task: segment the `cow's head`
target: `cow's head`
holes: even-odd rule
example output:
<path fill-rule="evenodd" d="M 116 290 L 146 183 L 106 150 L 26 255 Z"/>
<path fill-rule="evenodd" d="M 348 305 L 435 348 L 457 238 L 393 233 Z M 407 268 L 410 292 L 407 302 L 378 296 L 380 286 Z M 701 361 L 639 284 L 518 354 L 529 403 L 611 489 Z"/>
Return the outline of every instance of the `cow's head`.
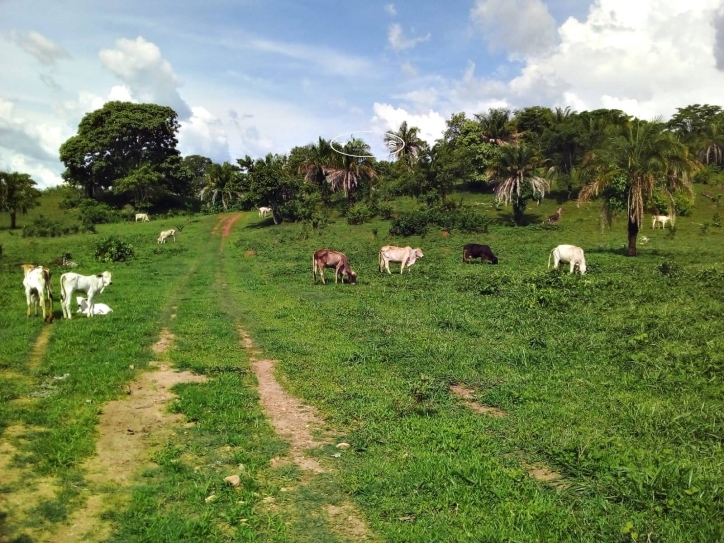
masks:
<path fill-rule="evenodd" d="M 491 261 L 492 264 L 497 265 L 498 263 L 498 258 L 496 256 L 492 256 Z"/>
<path fill-rule="evenodd" d="M 104 288 L 107 286 L 112 284 L 112 277 L 111 272 L 107 271 L 102 272 L 104 273 L 98 275 L 98 276 L 101 280 L 101 288 L 100 292 L 103 292 Z"/>
<path fill-rule="evenodd" d="M 357 277 L 356 273 L 352 270 L 350 269 L 349 273 L 347 275 L 350 284 L 356 284 L 357 278 Z"/>
<path fill-rule="evenodd" d="M 422 248 L 416 248 L 415 250 L 414 248 L 414 253 L 413 253 L 416 258 L 422 258 L 424 255 L 421 249 Z"/>
<path fill-rule="evenodd" d="M 582 275 L 586 273 L 586 264 L 584 259 L 581 259 L 580 263 L 579 264 L 579 270 L 581 274 Z"/>

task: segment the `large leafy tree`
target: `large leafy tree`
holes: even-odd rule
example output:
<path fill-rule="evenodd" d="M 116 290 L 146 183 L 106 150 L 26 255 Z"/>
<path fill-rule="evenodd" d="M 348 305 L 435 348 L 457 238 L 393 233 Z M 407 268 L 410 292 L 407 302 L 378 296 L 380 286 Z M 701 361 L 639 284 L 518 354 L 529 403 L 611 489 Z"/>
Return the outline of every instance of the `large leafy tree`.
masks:
<path fill-rule="evenodd" d="M 353 138 L 336 152 L 332 162 L 326 167 L 326 177 L 333 191 L 343 191 L 350 204 L 354 204 L 354 193 L 362 181 L 375 179 L 378 177 L 374 168 L 375 160 L 371 156 L 370 146 L 360 139 Z"/>
<path fill-rule="evenodd" d="M 212 159 L 199 155 L 187 155 L 181 160 L 181 164 L 187 175 L 189 180 L 189 193 L 196 195 L 203 188 L 206 171 L 213 163 Z"/>
<path fill-rule="evenodd" d="M 17 228 L 16 219 L 18 213 L 25 214 L 31 208 L 39 205 L 38 199 L 41 193 L 35 188 L 36 184 L 34 180 L 27 174 L 16 172 L 0 172 L 0 209 L 9 213 L 11 223 L 9 228 L 13 229 Z"/>
<path fill-rule="evenodd" d="M 176 112 L 168 107 L 151 104 L 139 104 L 113 101 L 105 104 L 102 108 L 85 115 L 79 126 L 77 135 L 70 138 L 60 147 L 60 158 L 66 167 L 63 176 L 67 183 L 84 188 L 86 197 L 92 197 L 97 190 L 112 187 L 117 180 L 127 178 L 138 168 L 152 168 L 161 175 L 160 181 L 176 174 L 175 168 L 179 166 L 176 134 L 179 128 Z"/>
<path fill-rule="evenodd" d="M 389 131 L 385 134 L 384 141 L 391 155 L 397 156 L 397 160 L 402 161 L 410 171 L 418 160 L 420 153 L 426 148 L 426 142 L 419 137 L 420 129 L 416 127 L 412 127 L 408 126 L 407 121 L 403 121 L 397 131 Z"/>
<path fill-rule="evenodd" d="M 633 121 L 621 136 L 610 138 L 605 146 L 592 152 L 587 166 L 593 180 L 584 187 L 579 196 L 579 202 L 583 203 L 602 193 L 604 198 L 604 210 L 609 218 L 618 209 L 626 211 L 628 228 L 628 256 L 637 256 L 637 237 L 644 217 L 645 209 L 657 188 L 662 190 L 671 198 L 676 191 L 691 191 L 690 176 L 698 167 L 698 163 L 693 159 L 685 145 L 678 140 L 674 134 L 665 130 L 665 125 L 660 122 Z"/>
<path fill-rule="evenodd" d="M 274 223 L 278 224 L 280 220 L 287 218 L 295 219 L 299 217 L 298 209 L 295 209 L 301 197 L 303 178 L 290 170 L 287 156 L 269 153 L 263 158 L 253 159 L 248 156 L 237 161 L 242 171 L 242 186 L 246 194 L 246 199 L 254 205 L 271 207 Z"/>
<path fill-rule="evenodd" d="M 498 201 L 507 204 L 513 202 L 513 214 L 515 223 L 520 225 L 527 204 L 527 200 L 531 198 L 542 198 L 550 186 L 549 176 L 552 172 L 550 168 L 546 168 L 547 161 L 532 147 L 522 142 L 516 145 L 502 145 L 499 154 L 494 158 L 491 166 L 488 171 L 490 182 L 495 185 L 495 194 Z"/>

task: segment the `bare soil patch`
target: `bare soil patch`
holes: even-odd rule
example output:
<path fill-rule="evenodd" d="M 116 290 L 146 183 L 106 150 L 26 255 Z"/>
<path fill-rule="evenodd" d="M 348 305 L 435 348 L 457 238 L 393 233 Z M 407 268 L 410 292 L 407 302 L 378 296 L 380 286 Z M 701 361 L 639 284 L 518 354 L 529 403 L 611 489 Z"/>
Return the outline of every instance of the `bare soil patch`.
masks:
<path fill-rule="evenodd" d="M 568 486 L 563 479 L 563 475 L 553 470 L 549 467 L 543 464 L 538 463 L 534 465 L 523 464 L 523 466 L 531 477 L 538 481 L 550 484 L 557 487 L 564 487 Z"/>
<path fill-rule="evenodd" d="M 506 416 L 506 413 L 498 408 L 481 404 L 473 399 L 474 397 L 474 390 L 463 385 L 459 384 L 450 387 L 450 392 L 463 400 L 464 405 L 473 410 L 479 413 L 484 414 L 498 418 L 502 418 Z"/>
<path fill-rule="evenodd" d="M 233 226 L 242 216 L 242 213 L 236 213 L 227 221 L 223 227 L 222 232 L 222 239 L 228 237 Z"/>
<path fill-rule="evenodd" d="M 39 334 L 31 351 L 28 363 L 28 367 L 32 369 L 36 368 L 40 363 L 47 349 L 51 333 L 51 327 L 44 326 Z"/>
<path fill-rule="evenodd" d="M 255 250 L 248 250 L 243 253 L 245 257 L 249 257 L 257 255 Z"/>
<path fill-rule="evenodd" d="M 353 506 L 348 503 L 344 503 L 340 506 L 330 504 L 326 506 L 326 510 L 332 529 L 339 535 L 351 541 L 369 541 L 374 539 L 365 523 L 359 519 Z"/>
<path fill-rule="evenodd" d="M 152 346 L 152 350 L 157 354 L 165 352 L 170 349 L 174 341 L 175 337 L 168 329 L 164 328 L 161 331 L 158 341 Z"/>

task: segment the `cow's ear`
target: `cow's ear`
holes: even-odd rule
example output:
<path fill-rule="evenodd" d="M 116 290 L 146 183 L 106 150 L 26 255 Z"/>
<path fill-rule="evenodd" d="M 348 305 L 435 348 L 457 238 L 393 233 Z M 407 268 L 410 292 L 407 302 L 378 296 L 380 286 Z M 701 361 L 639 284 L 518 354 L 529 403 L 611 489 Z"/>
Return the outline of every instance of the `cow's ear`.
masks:
<path fill-rule="evenodd" d="M 101 278 L 104 276 L 101 274 L 99 274 L 95 277 Z"/>

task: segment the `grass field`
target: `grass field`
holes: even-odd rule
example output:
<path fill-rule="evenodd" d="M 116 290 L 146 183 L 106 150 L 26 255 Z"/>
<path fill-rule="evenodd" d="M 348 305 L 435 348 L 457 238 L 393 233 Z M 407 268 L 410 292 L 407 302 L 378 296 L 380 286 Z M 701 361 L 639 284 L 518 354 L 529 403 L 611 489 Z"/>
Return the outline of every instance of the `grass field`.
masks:
<path fill-rule="evenodd" d="M 723 367 L 724 359 L 724 236 L 720 227 L 701 228 L 717 211 L 707 199 L 698 197 L 692 217 L 679 217 L 676 232 L 642 229 L 650 240 L 633 259 L 622 256 L 626 228 L 600 229 L 598 207 L 565 203 L 561 226 L 514 228 L 494 222 L 487 234 L 389 238 L 387 221 L 351 227 L 341 218 L 319 233 L 245 213 L 226 238 L 211 234 L 220 216 L 98 226 L 98 234 L 29 240 L 0 229 L 0 304 L 0 431 L 0 541 L 52 541 L 93 496 L 102 496 L 100 541 L 359 541 L 335 519 L 331 507 L 352 506 L 368 526 L 367 539 L 403 541 L 724 541 Z M 177 385 L 170 409 L 185 419 L 153 446 L 127 486 L 89 482 L 84 466 L 93 455 L 104 404 L 127 395 L 124 388 L 160 358 L 209 378 L 206 383 Z M 328 470 L 319 476 L 271 460 L 285 455 L 289 445 L 275 434 L 260 405 L 240 326 L 266 356 L 279 361 L 277 377 L 286 389 L 317 409 L 336 439 L 352 446 L 340 455 L 331 444 L 308 452 Z M 109 317 L 42 324 L 40 318 L 26 319 L 19 262 L 48 262 L 70 251 L 81 273 L 113 272 L 113 284 L 98 299 L 115 309 Z M 322 246 L 346 252 L 360 280 L 358 285 L 312 284 L 310 254 Z M 426 255 L 403 275 L 377 272 L 377 250 L 388 243 L 421 247 Z M 583 277 L 545 270 L 549 250 L 561 243 L 578 244 L 586 250 L 588 274 Z M 103 265 L 92 260 L 94 241 L 113 232 L 135 245 L 136 257 L 128 263 Z M 501 261 L 498 266 L 462 263 L 462 244 L 488 243 Z M 497 407 L 505 416 L 478 413 L 450 391 L 452 385 L 465 385 L 479 405 Z M 172 350 L 160 356 L 150 349 L 164 327 L 177 336 Z M 159 230 L 186 225 L 177 243 L 155 244 Z M 527 211 L 541 220 L 559 206 L 553 199 Z M 239 471 L 241 487 L 224 486 L 223 476 Z M 34 347 L 42 330 L 50 329 L 45 350 Z M 489 195 L 466 195 L 468 201 L 490 202 Z M 505 217 L 491 208 L 482 206 L 494 221 Z M 55 292 L 60 270 L 53 268 Z"/>

